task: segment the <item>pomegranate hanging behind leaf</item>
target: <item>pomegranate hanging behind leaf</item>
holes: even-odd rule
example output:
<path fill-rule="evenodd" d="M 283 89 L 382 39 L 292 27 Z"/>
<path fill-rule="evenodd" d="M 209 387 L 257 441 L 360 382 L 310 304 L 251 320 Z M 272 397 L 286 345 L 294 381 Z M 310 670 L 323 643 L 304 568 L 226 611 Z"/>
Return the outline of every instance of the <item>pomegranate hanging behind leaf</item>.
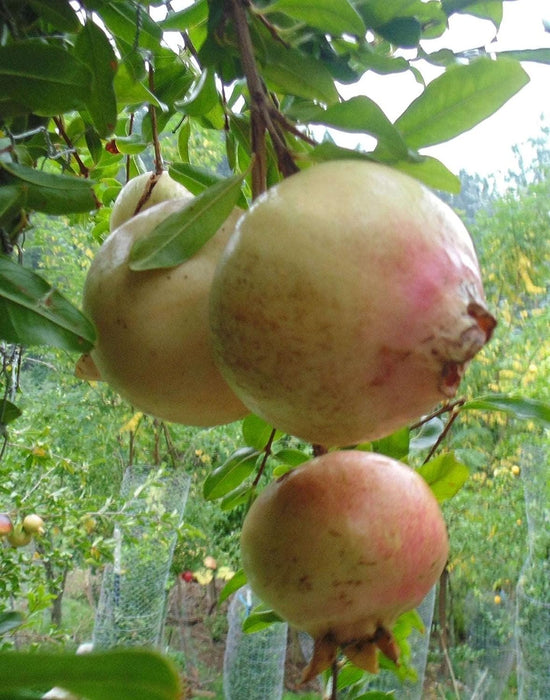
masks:
<path fill-rule="evenodd" d="M 455 212 L 418 181 L 387 166 L 361 161 L 333 161 L 309 168 L 284 180 L 259 197 L 239 221 L 217 269 L 211 292 L 211 319 L 216 361 L 229 384 L 249 409 L 277 428 L 311 442 L 331 446 L 344 446 L 385 436 L 415 420 L 455 394 L 466 365 L 490 338 L 496 320 L 487 312 L 477 258 L 470 236 Z"/>
<path fill-rule="evenodd" d="M 251 506 L 242 528 L 241 545 L 243 567 L 252 588 L 259 597 L 292 625 L 309 633 L 315 640 L 314 656 L 304 675 L 305 681 L 330 666 L 339 647 L 354 664 L 371 671 L 377 671 L 377 648 L 393 660 L 397 660 L 398 650 L 392 638 L 391 628 L 399 615 L 418 606 L 440 576 L 448 557 L 448 541 L 446 527 L 437 501 L 423 478 L 410 467 L 380 454 L 346 450 L 328 453 L 304 464 L 269 485 Z"/>

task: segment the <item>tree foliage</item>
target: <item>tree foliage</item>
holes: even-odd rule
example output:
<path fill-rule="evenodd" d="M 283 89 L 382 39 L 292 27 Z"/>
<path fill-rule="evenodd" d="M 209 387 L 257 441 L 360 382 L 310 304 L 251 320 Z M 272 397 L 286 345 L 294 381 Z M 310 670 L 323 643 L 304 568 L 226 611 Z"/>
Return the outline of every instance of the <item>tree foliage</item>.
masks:
<path fill-rule="evenodd" d="M 428 39 L 446 39 L 449 20 L 456 12 L 491 22 L 498 35 L 504 2 L 357 0 L 196 0 L 174 10 L 171 4 L 136 0 L 6 0 L 0 9 L 0 306 L 1 372 L 0 426 L 5 449 L 10 434 L 26 460 L 26 481 L 18 481 L 9 464 L 0 491 L 20 512 L 29 505 L 47 509 L 63 527 L 42 543 L 40 552 L 52 586 L 43 599 L 59 597 L 71 547 L 84 560 L 108 538 L 108 530 L 91 537 L 62 494 L 79 494 L 81 507 L 113 476 L 92 474 L 72 452 L 79 439 L 91 453 L 113 453 L 113 444 L 97 428 L 98 416 L 80 390 L 61 390 L 41 377 L 41 367 L 52 362 L 68 375 L 72 352 L 87 350 L 94 342 L 94 328 L 79 309 L 82 279 L 94 250 L 108 232 L 110 208 L 124 182 L 143 170 L 165 170 L 198 196 L 192 240 L 196 249 L 213 232 L 238 200 L 242 206 L 280 179 L 320 161 L 346 157 L 379 161 L 411 174 L 439 191 L 458 193 L 461 180 L 442 163 L 424 153 L 426 147 L 452 139 L 491 115 L 529 81 L 521 61 L 550 62 L 545 50 L 491 53 L 479 48 L 459 53 L 447 48 L 430 53 Z M 541 300 L 546 298 L 548 251 L 544 233 L 548 215 L 546 170 L 526 190 L 513 190 L 496 202 L 475 178 L 463 190 L 465 215 L 473 222 L 470 189 L 491 199 L 491 213 L 475 219 L 475 233 L 486 271 L 490 296 L 510 330 L 521 332 L 528 320 L 544 316 Z M 258 485 L 254 470 L 271 458 L 269 473 L 280 473 L 304 460 L 308 450 L 251 418 L 241 426 L 245 447 L 224 456 L 205 483 L 205 496 L 228 510 L 244 506 Z M 446 431 L 439 417 L 429 424 L 365 446 L 424 466 L 440 493 L 448 496 L 451 482 L 464 471 L 453 455 L 432 455 Z M 368 95 L 368 76 L 373 73 L 383 76 L 407 72 L 420 84 L 420 94 L 393 123 Z M 176 219 L 135 256 L 135 266 L 177 265 L 189 252 L 189 226 Z M 485 398 L 485 410 L 506 411 L 548 425 L 547 406 L 518 397 L 506 404 L 500 393 L 523 390 L 526 379 L 518 375 L 516 384 L 494 383 L 495 396 Z M 42 386 L 51 415 L 43 414 L 44 428 L 25 425 L 25 383 L 19 379 L 22 363 L 35 363 L 29 376 Z M 55 667 L 57 675 L 86 693 L 90 686 L 72 659 Z M 15 553 L 2 561 L 4 594 L 20 589 Z M 56 680 L 38 661 L 21 682 L 27 687 Z M 101 400 L 106 421 L 118 400 L 100 387 L 85 388 Z M 76 435 L 62 438 L 62 455 L 51 450 L 52 433 L 74 422 Z M 178 696 L 170 669 L 155 689 L 159 698 Z M 0 677 L 8 695 L 17 684 L 7 659 L 0 659 Z M 28 474 L 34 469 L 49 477 L 47 491 L 40 500 Z M 480 409 L 481 404 L 460 402 L 451 418 Z M 468 389 L 472 400 L 484 387 L 475 371 Z M 336 144 L 351 134 L 362 146 L 347 148 Z M 111 678 L 124 678 L 125 669 L 113 659 Z M 435 66 L 439 75 L 428 83 L 425 77 Z M 510 339 L 502 336 L 493 347 L 502 348 Z M 508 255 L 500 255 L 504 230 Z M 56 226 L 64 226 L 69 235 L 58 236 Z M 32 349 L 22 356 L 20 346 Z"/>

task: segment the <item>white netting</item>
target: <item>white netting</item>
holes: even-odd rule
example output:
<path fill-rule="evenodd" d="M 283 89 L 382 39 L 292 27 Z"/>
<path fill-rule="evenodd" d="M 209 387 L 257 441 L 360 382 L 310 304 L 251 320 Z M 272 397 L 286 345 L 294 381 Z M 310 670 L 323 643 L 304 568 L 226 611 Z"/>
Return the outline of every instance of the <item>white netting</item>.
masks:
<path fill-rule="evenodd" d="M 413 682 L 408 680 L 402 683 L 391 671 L 381 669 L 377 676 L 372 676 L 366 684 L 363 690 L 378 690 L 386 692 L 393 691 L 393 697 L 403 700 L 421 700 L 429 646 L 431 628 L 432 624 L 436 589 L 434 586 L 418 607 L 418 612 L 422 620 L 425 630 L 423 634 L 416 630 L 412 632 L 409 638 L 411 649 L 411 663 L 417 674 L 417 680 Z"/>
<path fill-rule="evenodd" d="M 177 537 L 176 529 L 181 523 L 189 489 L 190 477 L 182 471 L 169 469 L 159 472 L 156 468 L 148 466 L 131 466 L 126 470 L 121 488 L 121 497 L 127 501 L 126 512 L 133 517 L 139 516 L 139 525 L 134 525 L 127 533 L 121 528 L 115 528 L 116 545 L 114 563 L 105 568 L 94 627 L 93 638 L 94 648 L 106 649 L 116 646 L 155 646 L 159 644 L 164 622 L 167 579 Z M 148 520 L 156 523 L 154 528 L 148 527 Z"/>
<path fill-rule="evenodd" d="M 224 670 L 223 687 L 225 700 L 280 700 L 283 694 L 284 672 L 288 628 L 286 623 L 275 623 L 264 629 L 250 634 L 242 631 L 242 624 L 252 609 L 259 601 L 252 593 L 249 587 L 245 586 L 237 592 L 231 602 L 228 612 L 228 631 L 224 659 Z"/>
<path fill-rule="evenodd" d="M 522 570 L 516 590 L 516 625 L 518 696 L 521 700 L 547 700 L 550 696 L 550 463 L 548 447 L 526 446 L 522 450 L 521 464 L 529 535 L 529 554 Z"/>
<path fill-rule="evenodd" d="M 495 591 L 483 593 L 470 593 L 466 599 L 464 609 L 466 631 L 466 639 L 469 651 L 469 659 L 465 665 L 463 682 L 466 686 L 465 693 L 467 697 L 490 700 L 496 700 L 501 697 L 513 667 L 515 655 L 514 620 L 514 603 L 502 592 L 498 599 L 495 599 Z"/>

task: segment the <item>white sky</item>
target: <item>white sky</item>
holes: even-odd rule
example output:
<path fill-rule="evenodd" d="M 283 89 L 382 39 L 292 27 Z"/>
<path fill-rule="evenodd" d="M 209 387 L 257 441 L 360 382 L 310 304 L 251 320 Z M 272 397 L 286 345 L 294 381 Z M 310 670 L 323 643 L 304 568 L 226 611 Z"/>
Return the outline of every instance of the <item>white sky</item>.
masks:
<path fill-rule="evenodd" d="M 550 126 L 550 65 L 523 63 L 531 79 L 529 84 L 510 100 L 495 114 L 471 130 L 447 143 L 422 151 L 438 158 L 456 174 L 461 169 L 486 175 L 504 173 L 514 164 L 512 146 L 525 144 L 529 138 L 540 134 L 541 115 L 545 115 Z M 550 33 L 544 31 L 542 22 L 543 16 L 550 21 L 550 0 L 505 0 L 503 21 L 498 36 L 498 41 L 491 47 L 499 50 L 550 47 Z M 380 76 L 369 73 L 362 82 L 341 93 L 347 97 L 360 92 L 369 96 L 378 103 L 393 122 L 421 90 L 411 73 Z M 440 39 L 425 44 L 426 50 L 434 51 L 443 46 L 457 51 L 488 45 L 495 39 L 495 27 L 491 22 L 456 14 L 450 17 L 450 30 Z M 353 147 L 357 142 L 357 137 L 342 135 L 341 143 Z M 190 5 L 191 0 L 176 0 L 172 5 L 178 9 Z M 431 79 L 428 71 L 422 71 L 426 79 Z"/>
<path fill-rule="evenodd" d="M 513 165 L 512 146 L 523 143 L 540 133 L 541 115 L 545 114 L 550 126 L 550 65 L 523 63 L 524 68 L 530 76 L 530 83 L 510 100 L 495 114 L 469 131 L 447 143 L 426 149 L 422 152 L 435 156 L 456 173 L 461 169 L 486 175 L 505 172 Z M 497 42 L 493 44 L 493 48 L 502 50 L 550 47 L 550 33 L 545 32 L 542 22 L 544 16 L 550 19 L 550 0 L 514 0 L 504 2 L 504 16 Z M 417 95 L 420 89 L 412 76 L 401 74 L 379 77 L 369 73 L 360 90 L 376 101 L 393 121 Z M 425 46 L 426 50 L 436 50 L 444 46 L 459 50 L 487 45 L 494 40 L 495 29 L 492 23 L 462 15 L 453 15 L 450 19 L 450 32 L 445 34 L 442 42 L 432 41 Z"/>

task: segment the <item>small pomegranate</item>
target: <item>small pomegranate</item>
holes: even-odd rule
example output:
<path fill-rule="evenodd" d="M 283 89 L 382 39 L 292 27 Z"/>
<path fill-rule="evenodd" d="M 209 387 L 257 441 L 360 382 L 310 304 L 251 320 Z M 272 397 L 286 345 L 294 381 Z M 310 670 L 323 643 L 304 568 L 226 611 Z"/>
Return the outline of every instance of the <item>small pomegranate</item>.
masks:
<path fill-rule="evenodd" d="M 465 367 L 490 337 L 496 321 L 487 310 L 476 253 L 468 232 L 454 211 L 414 179 L 387 166 L 363 161 L 334 161 L 311 167 L 282 181 L 262 195 L 240 219 L 217 268 L 211 291 L 211 321 L 216 361 L 230 386 L 249 409 L 277 428 L 311 442 L 329 446 L 347 446 L 385 436 L 415 420 L 455 394 Z"/>
<path fill-rule="evenodd" d="M 22 524 L 24 531 L 28 533 L 41 535 L 45 533 L 44 523 L 43 519 L 37 514 L 33 513 L 24 517 Z"/>
<path fill-rule="evenodd" d="M 13 530 L 13 524 L 11 519 L 9 515 L 5 513 L 0 513 L 0 538 L 9 535 Z"/>
<path fill-rule="evenodd" d="M 410 467 L 383 455 L 352 450 L 326 453 L 302 465 L 272 483 L 259 495 L 246 516 L 241 535 L 242 562 L 249 584 L 260 599 L 298 629 L 308 632 L 315 640 L 314 655 L 304 674 L 304 682 L 330 666 L 340 647 L 351 662 L 372 672 L 377 671 L 377 649 L 396 662 L 399 653 L 390 631 L 399 615 L 418 606 L 440 576 L 448 557 L 448 541 L 445 523 L 437 501 L 423 478 Z"/>

